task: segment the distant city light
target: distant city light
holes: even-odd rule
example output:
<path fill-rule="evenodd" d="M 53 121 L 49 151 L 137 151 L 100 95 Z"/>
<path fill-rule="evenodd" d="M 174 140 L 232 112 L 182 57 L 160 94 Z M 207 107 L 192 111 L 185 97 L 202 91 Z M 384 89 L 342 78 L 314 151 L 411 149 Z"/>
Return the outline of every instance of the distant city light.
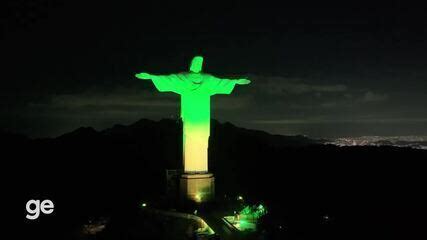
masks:
<path fill-rule="evenodd" d="M 142 203 L 141 205 L 142 207 L 146 207 L 148 205 L 146 203 Z"/>
<path fill-rule="evenodd" d="M 243 200 L 243 197 L 242 196 L 238 196 L 237 200 L 238 199 L 239 200 Z"/>

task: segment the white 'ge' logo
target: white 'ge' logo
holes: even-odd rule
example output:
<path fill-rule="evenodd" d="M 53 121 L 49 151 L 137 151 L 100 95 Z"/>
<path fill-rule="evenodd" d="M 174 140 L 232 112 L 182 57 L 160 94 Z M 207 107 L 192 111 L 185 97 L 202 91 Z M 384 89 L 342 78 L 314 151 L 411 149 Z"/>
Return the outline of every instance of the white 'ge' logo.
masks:
<path fill-rule="evenodd" d="M 34 199 L 30 200 L 26 203 L 26 209 L 28 213 L 26 216 L 27 219 L 34 220 L 38 218 L 40 214 L 40 210 L 43 214 L 51 214 L 54 210 L 54 205 L 52 201 L 50 200 L 43 200 L 40 204 L 40 200 L 32 200 Z"/>

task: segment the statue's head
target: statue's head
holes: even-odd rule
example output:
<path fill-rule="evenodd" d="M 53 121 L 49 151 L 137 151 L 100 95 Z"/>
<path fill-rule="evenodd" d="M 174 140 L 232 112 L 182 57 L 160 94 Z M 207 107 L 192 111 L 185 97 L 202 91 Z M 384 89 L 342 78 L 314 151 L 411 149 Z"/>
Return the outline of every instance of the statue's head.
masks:
<path fill-rule="evenodd" d="M 203 61 L 203 57 L 201 56 L 196 56 L 192 59 L 190 67 L 190 72 L 195 73 L 200 73 L 202 71 Z"/>

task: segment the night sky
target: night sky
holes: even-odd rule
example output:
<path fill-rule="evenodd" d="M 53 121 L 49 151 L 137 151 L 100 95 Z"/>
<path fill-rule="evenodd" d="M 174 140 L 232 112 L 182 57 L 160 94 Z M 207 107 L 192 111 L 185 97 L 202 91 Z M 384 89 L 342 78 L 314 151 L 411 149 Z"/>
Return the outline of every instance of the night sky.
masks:
<path fill-rule="evenodd" d="M 194 55 L 203 55 L 205 59 L 204 70 L 219 77 L 246 77 L 252 80 L 252 85 L 237 86 L 231 95 L 216 96 L 212 98 L 212 117 L 222 121 L 228 121 L 239 126 L 288 135 L 302 134 L 314 137 L 329 137 L 375 135 L 416 135 L 427 136 L 427 26 L 426 8 L 389 1 L 383 4 L 341 1 L 332 2 L 316 1 L 297 4 L 292 1 L 280 1 L 274 4 L 263 0 L 254 6 L 246 1 L 237 2 L 201 1 L 189 3 L 159 1 L 119 4 L 70 1 L 38 1 L 3 1 L 0 12 L 1 49 L 0 125 L 2 129 L 35 137 L 56 136 L 82 126 L 90 126 L 101 129 L 117 124 L 129 124 L 142 118 L 157 119 L 179 117 L 179 96 L 172 93 L 159 93 L 151 83 L 135 79 L 134 74 L 142 71 L 158 74 L 166 74 L 188 70 L 189 62 Z"/>

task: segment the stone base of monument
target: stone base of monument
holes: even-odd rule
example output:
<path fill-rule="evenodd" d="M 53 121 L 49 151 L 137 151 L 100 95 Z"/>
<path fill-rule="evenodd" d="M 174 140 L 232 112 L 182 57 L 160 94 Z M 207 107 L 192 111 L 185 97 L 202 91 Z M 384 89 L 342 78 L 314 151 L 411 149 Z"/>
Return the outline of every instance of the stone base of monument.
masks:
<path fill-rule="evenodd" d="M 206 202 L 212 200 L 214 197 L 215 190 L 214 177 L 212 173 L 195 174 L 183 173 L 180 178 L 180 193 L 181 199 L 193 201 L 199 203 Z"/>

